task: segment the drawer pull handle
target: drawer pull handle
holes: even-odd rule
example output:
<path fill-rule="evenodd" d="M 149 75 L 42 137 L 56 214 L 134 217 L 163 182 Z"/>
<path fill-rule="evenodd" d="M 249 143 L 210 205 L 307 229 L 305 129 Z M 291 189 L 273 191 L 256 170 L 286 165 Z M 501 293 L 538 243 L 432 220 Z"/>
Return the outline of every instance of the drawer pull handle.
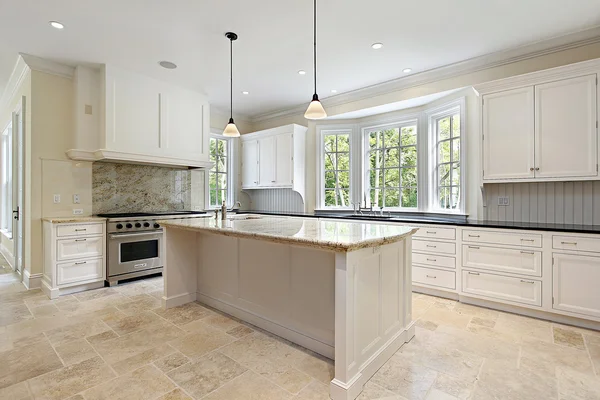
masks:
<path fill-rule="evenodd" d="M 536 240 L 532 239 L 526 239 L 522 238 L 519 240 L 526 242 L 533 242 Z"/>
<path fill-rule="evenodd" d="M 433 231 L 426 231 L 427 234 L 437 234 L 437 232 Z"/>
<path fill-rule="evenodd" d="M 426 247 L 431 248 L 437 248 L 437 246 L 435 245 L 426 245 Z"/>
<path fill-rule="evenodd" d="M 469 270 L 468 274 L 473 275 L 480 275 L 480 273 L 474 272 L 470 272 Z"/>
<path fill-rule="evenodd" d="M 430 275 L 426 275 L 427 278 L 431 278 L 436 279 L 436 276 Z"/>
<path fill-rule="evenodd" d="M 437 262 L 437 259 L 435 259 L 427 258 L 427 261 L 433 262 Z"/>
<path fill-rule="evenodd" d="M 75 229 L 75 232 L 87 231 L 87 229 L 83 228 L 85 229 Z"/>
<path fill-rule="evenodd" d="M 520 281 L 523 283 L 534 284 L 536 283 L 534 281 L 530 281 L 521 279 Z"/>
<path fill-rule="evenodd" d="M 480 238 L 480 235 L 473 235 L 469 234 L 468 237 L 476 238 Z"/>
<path fill-rule="evenodd" d="M 85 261 L 81 261 L 83 262 L 75 262 L 75 265 L 80 265 L 88 263 Z"/>
<path fill-rule="evenodd" d="M 77 239 L 74 241 L 78 242 L 87 241 L 87 239 Z"/>
<path fill-rule="evenodd" d="M 520 251 L 521 254 L 526 254 L 533 255 L 536 254 L 532 251 Z"/>
<path fill-rule="evenodd" d="M 476 246 L 468 246 L 468 248 L 473 249 L 480 249 L 480 247 Z"/>
<path fill-rule="evenodd" d="M 561 244 L 566 245 L 572 245 L 576 246 L 577 244 L 577 242 L 574 242 L 562 241 Z"/>

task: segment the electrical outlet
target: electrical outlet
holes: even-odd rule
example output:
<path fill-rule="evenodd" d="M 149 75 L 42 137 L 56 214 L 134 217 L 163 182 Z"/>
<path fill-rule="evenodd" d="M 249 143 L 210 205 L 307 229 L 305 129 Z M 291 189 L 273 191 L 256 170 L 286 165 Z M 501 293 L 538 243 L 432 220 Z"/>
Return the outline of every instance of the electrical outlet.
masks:
<path fill-rule="evenodd" d="M 508 206 L 510 205 L 509 198 L 508 196 L 499 196 L 498 199 L 498 206 Z"/>
<path fill-rule="evenodd" d="M 83 213 L 83 209 L 73 209 L 73 215 L 82 215 Z"/>
<path fill-rule="evenodd" d="M 73 194 L 73 203 L 76 204 L 80 204 L 80 198 L 79 194 Z"/>
<path fill-rule="evenodd" d="M 60 194 L 54 194 L 53 198 L 53 202 L 56 204 L 57 204 L 61 202 L 61 198 Z"/>

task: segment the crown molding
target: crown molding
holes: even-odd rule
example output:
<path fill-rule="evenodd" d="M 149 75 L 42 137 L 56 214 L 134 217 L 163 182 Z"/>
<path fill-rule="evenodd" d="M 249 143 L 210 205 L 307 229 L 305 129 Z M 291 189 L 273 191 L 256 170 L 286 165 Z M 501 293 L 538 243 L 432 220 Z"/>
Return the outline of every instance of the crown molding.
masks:
<path fill-rule="evenodd" d="M 18 57 L 12 72 L 0 99 L 0 109 L 3 110 L 7 107 L 9 102 L 15 95 L 21 86 L 23 82 L 28 75 L 30 71 L 30 69 L 22 57 L 18 55 Z"/>
<path fill-rule="evenodd" d="M 600 42 L 600 26 L 593 28 L 541 41 L 515 48 L 492 53 L 458 62 L 405 77 L 399 78 L 326 98 L 321 100 L 325 107 L 333 107 L 426 84 L 462 75 L 518 62 L 546 55 Z M 253 123 L 261 122 L 277 118 L 297 115 L 304 112 L 306 105 L 302 104 L 297 106 L 256 115 L 249 120 Z"/>
<path fill-rule="evenodd" d="M 21 57 L 29 67 L 32 70 L 38 71 L 67 78 L 73 78 L 75 72 L 75 68 L 39 57 L 23 53 L 19 53 Z"/>

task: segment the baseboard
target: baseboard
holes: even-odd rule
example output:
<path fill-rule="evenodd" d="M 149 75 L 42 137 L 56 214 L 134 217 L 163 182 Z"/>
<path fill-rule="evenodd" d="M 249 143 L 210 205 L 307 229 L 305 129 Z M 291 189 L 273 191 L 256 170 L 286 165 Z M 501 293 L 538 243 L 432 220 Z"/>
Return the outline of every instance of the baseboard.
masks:
<path fill-rule="evenodd" d="M 379 369 L 406 343 L 410 341 L 415 336 L 415 323 L 413 320 L 406 328 L 400 331 L 383 346 L 380 351 L 376 353 L 364 364 L 362 368 L 351 381 L 346 384 L 334 378 L 330 384 L 330 395 L 332 400 L 353 400 L 357 398 L 363 390 L 364 386 Z"/>
<path fill-rule="evenodd" d="M 55 299 L 59 297 L 60 293 L 58 288 L 52 288 L 43 278 L 41 288 L 43 293 L 47 295 L 50 299 Z"/>
<path fill-rule="evenodd" d="M 424 294 L 432 296 L 445 298 L 458 301 L 459 297 L 458 293 L 441 290 L 428 287 L 420 286 L 413 284 L 412 289 L 413 292 Z"/>
<path fill-rule="evenodd" d="M 13 255 L 4 244 L 0 244 L 0 253 L 7 261 L 11 267 L 14 272 L 15 270 L 15 260 Z"/>
<path fill-rule="evenodd" d="M 43 274 L 40 273 L 36 274 L 30 274 L 29 270 L 24 270 L 23 275 L 23 285 L 29 290 L 36 289 L 40 289 L 42 286 L 42 282 Z"/>
<path fill-rule="evenodd" d="M 225 313 L 233 316 L 290 341 L 324 356 L 330 359 L 334 359 L 334 347 L 295 331 L 244 310 L 228 304 L 200 293 L 195 293 L 198 301 Z"/>
<path fill-rule="evenodd" d="M 162 301 L 163 307 L 168 309 L 169 308 L 175 307 L 192 302 L 196 301 L 196 293 L 185 293 L 174 296 L 168 298 L 163 296 Z"/>

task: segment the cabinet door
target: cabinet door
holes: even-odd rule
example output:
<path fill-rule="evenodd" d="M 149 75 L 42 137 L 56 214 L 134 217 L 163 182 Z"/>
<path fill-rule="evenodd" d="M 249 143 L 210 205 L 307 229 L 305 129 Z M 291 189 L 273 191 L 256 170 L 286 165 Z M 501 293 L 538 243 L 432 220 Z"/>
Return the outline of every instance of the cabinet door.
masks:
<path fill-rule="evenodd" d="M 534 92 L 533 87 L 526 87 L 487 95 L 483 95 L 483 110 L 482 114 L 483 134 L 483 180 L 521 179 L 534 178 Z"/>
<path fill-rule="evenodd" d="M 600 257 L 595 257 L 561 254 L 553 254 L 553 308 L 559 310 L 595 317 L 600 317 L 600 292 L 598 289 L 598 282 L 600 282 Z"/>
<path fill-rule="evenodd" d="M 275 159 L 276 163 L 275 168 L 275 184 L 278 186 L 292 186 L 293 164 L 293 138 L 291 133 L 275 136 Z"/>
<path fill-rule="evenodd" d="M 249 188 L 258 186 L 259 166 L 259 149 L 257 140 L 242 141 L 242 187 Z"/>
<path fill-rule="evenodd" d="M 535 86 L 536 126 L 535 132 L 536 148 L 535 158 L 536 178 L 587 177 L 598 175 L 596 168 L 597 163 L 596 94 L 596 75 L 586 76 L 558 81 Z"/>
<path fill-rule="evenodd" d="M 276 179 L 275 172 L 275 137 L 272 136 L 259 139 L 259 175 L 258 184 L 262 187 L 275 186 Z"/>

